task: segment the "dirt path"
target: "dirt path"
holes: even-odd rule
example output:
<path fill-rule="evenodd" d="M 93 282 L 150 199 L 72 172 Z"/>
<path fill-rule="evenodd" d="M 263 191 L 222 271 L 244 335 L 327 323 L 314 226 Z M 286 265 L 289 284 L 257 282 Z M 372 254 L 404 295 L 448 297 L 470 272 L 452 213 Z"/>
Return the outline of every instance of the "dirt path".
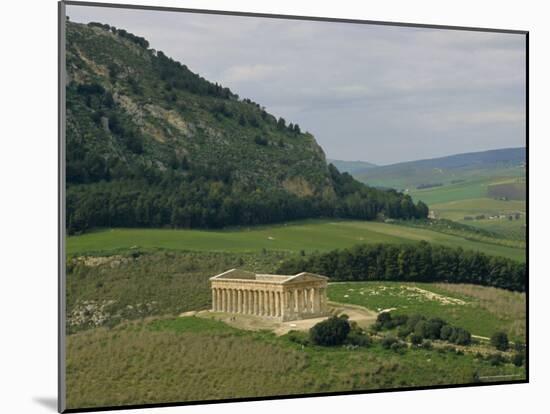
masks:
<path fill-rule="evenodd" d="M 186 312 L 180 315 L 181 317 L 190 316 L 194 316 L 219 320 L 229 325 L 239 329 L 252 330 L 271 330 L 277 335 L 283 335 L 292 330 L 306 331 L 316 324 L 328 318 L 328 316 L 324 317 L 282 322 L 250 315 L 230 314 L 219 312 L 206 311 L 196 311 Z M 329 310 L 331 315 L 339 315 L 344 314 L 348 315 L 350 321 L 355 321 L 361 327 L 366 328 L 376 321 L 377 313 L 356 305 L 342 304 L 333 302 L 329 302 Z"/>

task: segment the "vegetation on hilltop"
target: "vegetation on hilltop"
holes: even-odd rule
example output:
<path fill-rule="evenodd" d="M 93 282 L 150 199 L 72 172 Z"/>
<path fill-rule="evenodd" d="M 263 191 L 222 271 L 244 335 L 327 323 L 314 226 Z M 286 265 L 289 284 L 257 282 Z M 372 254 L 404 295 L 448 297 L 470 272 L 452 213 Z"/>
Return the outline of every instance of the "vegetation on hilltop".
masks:
<path fill-rule="evenodd" d="M 346 217 L 370 220 L 379 217 L 407 218 L 428 216 L 428 207 L 423 203 L 414 204 L 410 197 L 394 191 L 383 191 L 368 187 L 326 163 L 324 154 L 312 135 L 302 131 L 299 126 L 267 113 L 264 108 L 248 99 L 242 100 L 227 88 L 208 81 L 159 51 L 150 49 L 147 40 L 123 30 L 99 23 L 85 25 L 68 22 L 67 27 L 67 194 L 67 229 L 71 234 L 97 227 L 154 227 L 217 228 L 230 225 L 250 225 L 311 217 Z"/>
<path fill-rule="evenodd" d="M 506 258 L 486 255 L 480 252 L 434 245 L 422 241 L 417 244 L 407 244 L 395 245 L 389 244 L 359 245 L 346 249 L 319 254 L 290 258 L 279 267 L 278 271 L 283 274 L 293 274 L 306 271 L 325 275 L 336 281 L 398 280 L 403 281 L 461 283 L 469 283 L 502 288 L 517 291 L 525 291 L 527 274 L 526 265 Z"/>

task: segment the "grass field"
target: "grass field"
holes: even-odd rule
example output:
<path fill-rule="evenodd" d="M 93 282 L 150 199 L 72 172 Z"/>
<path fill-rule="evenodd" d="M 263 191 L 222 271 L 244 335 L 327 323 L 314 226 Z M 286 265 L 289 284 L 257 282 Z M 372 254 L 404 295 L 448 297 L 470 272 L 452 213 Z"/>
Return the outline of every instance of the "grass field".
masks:
<path fill-rule="evenodd" d="M 422 240 L 451 247 L 459 247 L 480 251 L 490 255 L 499 255 L 522 261 L 526 258 L 524 249 L 515 248 L 468 240 L 461 237 L 420 229 L 376 222 L 340 220 L 309 220 L 286 224 L 227 230 L 212 231 L 196 230 L 144 229 L 114 229 L 91 232 L 83 235 L 69 237 L 67 241 L 67 252 L 69 256 L 88 254 L 113 254 L 119 251 L 127 251 L 133 249 L 165 249 L 189 251 L 232 252 L 258 252 L 262 250 L 296 252 L 303 250 L 307 252 L 324 251 L 348 247 L 360 243 L 396 243 L 417 242 Z"/>
<path fill-rule="evenodd" d="M 513 185 L 517 183 L 524 183 L 524 176 L 513 177 L 486 176 L 480 177 L 473 177 L 461 182 L 453 184 L 449 183 L 443 186 L 436 187 L 419 190 L 412 188 L 408 191 L 415 200 L 421 200 L 427 203 L 431 208 L 433 204 L 438 204 L 463 200 L 485 198 L 493 198 L 489 196 L 489 188 L 494 186 L 506 184 Z"/>
<path fill-rule="evenodd" d="M 507 332 L 511 338 L 525 342 L 525 294 L 487 287 L 471 285 L 462 285 L 423 283 L 384 282 L 344 282 L 331 284 L 328 291 L 329 299 L 338 302 L 359 305 L 377 311 L 393 308 L 395 313 L 408 314 L 417 313 L 431 317 L 440 317 L 452 324 L 465 328 L 475 335 L 489 337 L 495 332 L 501 330 Z"/>
<path fill-rule="evenodd" d="M 452 220 L 461 223 L 491 231 L 510 239 L 521 240 L 525 240 L 526 206 L 526 201 L 512 200 L 507 201 L 488 198 L 476 198 L 453 201 L 439 204 L 433 204 L 429 207 L 435 212 L 437 217 Z M 467 216 L 473 217 L 485 214 L 486 219 L 476 220 L 463 220 Z M 520 214 L 519 219 L 508 220 L 508 215 Z M 489 219 L 490 216 L 500 216 L 502 215 L 507 216 L 503 218 Z"/>
<path fill-rule="evenodd" d="M 71 335 L 67 338 L 67 402 L 68 408 L 199 400 L 377 389 L 430 385 L 464 384 L 504 375 L 501 379 L 521 379 L 525 377 L 525 369 L 511 364 L 492 366 L 488 361 L 477 359 L 470 353 L 460 355 L 454 352 L 419 349 L 409 349 L 400 354 L 375 344 L 367 348 L 350 349 L 343 347 L 324 348 L 315 346 L 303 346 L 268 332 L 247 332 L 228 327 L 220 322 L 193 318 L 173 318 L 124 324 L 112 329 L 99 328 Z"/>

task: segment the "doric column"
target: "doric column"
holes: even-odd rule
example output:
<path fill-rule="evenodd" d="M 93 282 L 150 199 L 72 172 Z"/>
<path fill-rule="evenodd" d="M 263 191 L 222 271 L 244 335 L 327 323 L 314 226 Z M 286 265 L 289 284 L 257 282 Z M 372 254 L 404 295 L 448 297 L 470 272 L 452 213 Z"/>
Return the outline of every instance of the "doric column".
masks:
<path fill-rule="evenodd" d="M 232 288 L 231 290 L 230 288 L 231 296 L 231 312 L 234 313 L 236 312 L 237 302 L 236 294 L 236 290 Z"/>
<path fill-rule="evenodd" d="M 243 303 L 242 299 L 242 291 L 243 290 L 239 289 L 237 291 L 237 313 L 242 313 L 242 307 Z"/>
<path fill-rule="evenodd" d="M 311 289 L 312 305 L 312 312 L 314 313 L 318 313 L 318 305 L 317 292 L 317 288 L 313 288 Z"/>
<path fill-rule="evenodd" d="M 264 316 L 265 312 L 265 291 L 261 290 L 260 292 L 259 290 L 259 300 L 260 298 L 259 305 L 259 314 L 260 316 Z"/>
<path fill-rule="evenodd" d="M 284 290 L 283 293 L 283 316 L 289 315 L 290 313 L 290 295 L 289 295 L 287 290 Z"/>
<path fill-rule="evenodd" d="M 288 299 L 287 308 L 289 313 L 292 314 L 294 313 L 294 307 L 293 294 L 291 290 L 289 291 L 287 291 L 287 301 Z"/>
<path fill-rule="evenodd" d="M 280 316 L 280 310 L 281 308 L 280 303 L 281 301 L 280 292 L 275 292 L 275 316 L 278 317 Z"/>

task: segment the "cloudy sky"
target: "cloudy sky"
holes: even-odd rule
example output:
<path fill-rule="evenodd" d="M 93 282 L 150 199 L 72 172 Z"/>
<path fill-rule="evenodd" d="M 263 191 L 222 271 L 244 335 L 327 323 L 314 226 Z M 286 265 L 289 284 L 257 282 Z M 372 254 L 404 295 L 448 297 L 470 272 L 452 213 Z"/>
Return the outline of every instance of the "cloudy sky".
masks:
<path fill-rule="evenodd" d="M 314 135 L 329 158 L 366 161 L 383 164 L 490 149 L 525 146 L 525 39 L 523 35 L 324 22 L 117 9 L 67 5 L 67 14 L 73 22 L 97 21 L 128 30 L 149 40 L 151 47 L 164 52 L 209 80 L 229 87 L 242 98 L 247 97 L 266 107 L 267 111 L 299 125 Z"/>

